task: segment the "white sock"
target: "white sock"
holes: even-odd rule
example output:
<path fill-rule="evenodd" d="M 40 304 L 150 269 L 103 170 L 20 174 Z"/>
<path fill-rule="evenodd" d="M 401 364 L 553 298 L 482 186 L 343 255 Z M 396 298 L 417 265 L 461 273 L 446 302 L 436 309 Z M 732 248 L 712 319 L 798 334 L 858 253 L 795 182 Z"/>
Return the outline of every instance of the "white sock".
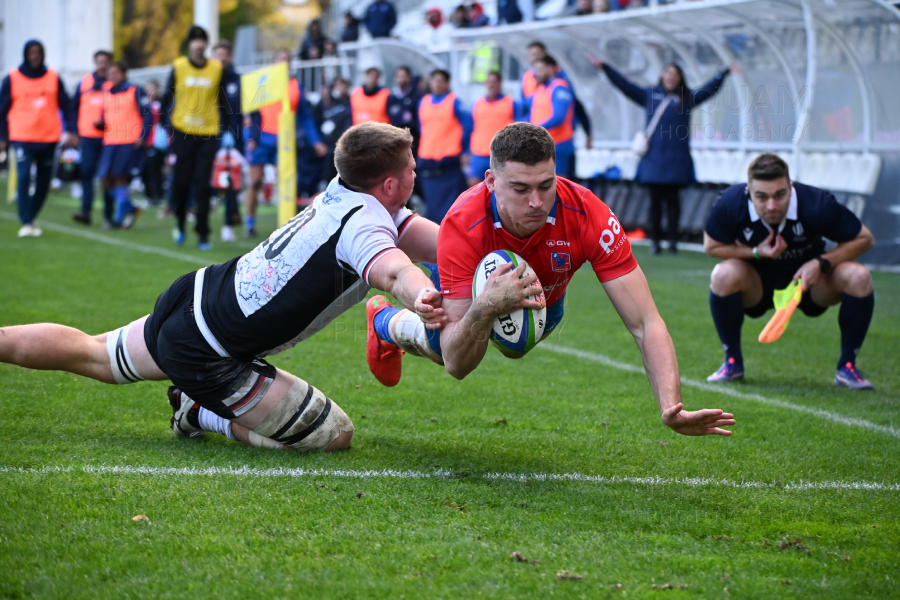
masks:
<path fill-rule="evenodd" d="M 407 310 L 403 310 L 392 318 L 389 324 L 392 339 L 397 342 L 400 348 L 410 354 L 427 358 L 438 364 L 443 365 L 442 357 L 432 350 L 427 339 L 427 330 L 424 324 L 414 312 Z"/>
<path fill-rule="evenodd" d="M 231 422 L 200 406 L 198 413 L 198 422 L 202 430 L 225 436 L 229 439 L 238 442 L 237 438 L 233 435 Z"/>

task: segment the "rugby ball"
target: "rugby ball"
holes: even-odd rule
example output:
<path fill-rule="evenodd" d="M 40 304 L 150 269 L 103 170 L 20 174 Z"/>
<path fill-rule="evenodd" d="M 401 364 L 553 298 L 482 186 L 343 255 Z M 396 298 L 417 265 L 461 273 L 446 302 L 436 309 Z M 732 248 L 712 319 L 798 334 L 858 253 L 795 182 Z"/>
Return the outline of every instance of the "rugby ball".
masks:
<path fill-rule="evenodd" d="M 498 315 L 492 324 L 491 342 L 508 358 L 521 358 L 539 342 L 543 334 L 546 322 L 546 307 L 539 310 L 519 309 L 507 314 Z M 478 265 L 472 284 L 472 295 L 474 300 L 481 293 L 488 278 L 503 263 L 512 263 L 514 269 L 526 261 L 510 250 L 496 250 L 484 257 Z M 538 295 L 529 296 L 529 299 L 544 301 L 543 291 Z M 525 274 L 535 272 L 530 266 L 526 266 Z"/>

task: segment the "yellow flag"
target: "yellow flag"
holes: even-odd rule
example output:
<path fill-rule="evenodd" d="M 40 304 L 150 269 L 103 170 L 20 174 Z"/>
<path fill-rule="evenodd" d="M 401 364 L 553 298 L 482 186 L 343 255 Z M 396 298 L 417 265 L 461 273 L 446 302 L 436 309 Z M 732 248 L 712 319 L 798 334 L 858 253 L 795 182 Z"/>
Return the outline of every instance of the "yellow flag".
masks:
<path fill-rule="evenodd" d="M 8 144 L 7 148 L 8 164 L 8 178 L 7 201 L 10 204 L 16 201 L 17 197 L 17 166 L 15 154 L 12 144 Z"/>
<path fill-rule="evenodd" d="M 282 111 L 279 116 L 278 151 L 278 218 L 279 227 L 284 224 L 297 214 L 297 178 L 295 114 L 288 109 Z"/>
<path fill-rule="evenodd" d="M 287 87 L 289 76 L 289 71 L 287 62 L 282 62 L 252 72 L 241 76 L 241 109 L 245 114 L 256 111 L 262 107 L 282 100 L 287 97 Z"/>

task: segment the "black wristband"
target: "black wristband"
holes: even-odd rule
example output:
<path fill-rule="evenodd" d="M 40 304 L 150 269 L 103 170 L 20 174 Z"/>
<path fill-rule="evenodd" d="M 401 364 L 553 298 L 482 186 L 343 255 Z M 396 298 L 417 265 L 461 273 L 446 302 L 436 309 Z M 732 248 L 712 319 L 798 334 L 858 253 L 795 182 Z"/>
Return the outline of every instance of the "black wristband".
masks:
<path fill-rule="evenodd" d="M 815 258 L 819 262 L 821 273 L 825 274 L 829 273 L 832 268 L 831 262 L 823 257 L 820 256 Z"/>

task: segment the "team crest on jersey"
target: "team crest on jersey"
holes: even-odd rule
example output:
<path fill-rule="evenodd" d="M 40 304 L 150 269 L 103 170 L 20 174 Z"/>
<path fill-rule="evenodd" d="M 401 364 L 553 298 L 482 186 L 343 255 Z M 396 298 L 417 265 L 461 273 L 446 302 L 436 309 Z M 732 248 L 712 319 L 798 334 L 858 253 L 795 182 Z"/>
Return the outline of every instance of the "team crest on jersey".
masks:
<path fill-rule="evenodd" d="M 792 230 L 796 238 L 802 238 L 804 233 L 804 229 L 801 223 L 799 222 L 798 222 L 793 225 Z"/>
<path fill-rule="evenodd" d="M 565 272 L 571 270 L 571 257 L 569 253 L 559 252 L 551 252 L 551 269 L 555 272 Z"/>
<path fill-rule="evenodd" d="M 753 229 L 748 227 L 743 230 L 743 234 L 744 234 L 746 240 L 749 241 L 753 234 Z"/>

